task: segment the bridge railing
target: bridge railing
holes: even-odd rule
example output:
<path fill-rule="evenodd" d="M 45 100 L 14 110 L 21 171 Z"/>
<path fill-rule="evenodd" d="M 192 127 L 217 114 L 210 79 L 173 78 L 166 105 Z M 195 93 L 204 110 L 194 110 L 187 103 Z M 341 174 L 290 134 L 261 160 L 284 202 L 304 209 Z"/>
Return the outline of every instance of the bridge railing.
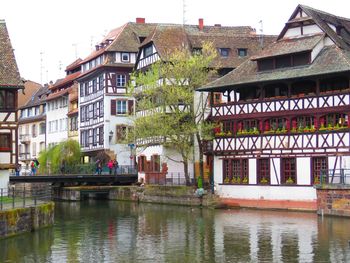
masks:
<path fill-rule="evenodd" d="M 331 184 L 350 185 L 350 169 L 331 169 L 327 170 L 322 170 L 320 176 L 320 183 L 323 184 Z"/>
<path fill-rule="evenodd" d="M 9 209 L 29 207 L 34 206 L 51 201 L 51 187 L 48 185 L 44 187 L 40 186 L 40 187 L 34 185 L 26 186 L 26 184 L 21 185 L 13 185 L 8 188 L 0 188 L 0 210 L 5 210 Z"/>
<path fill-rule="evenodd" d="M 167 173 L 164 177 L 161 173 L 147 173 L 150 174 L 147 184 L 163 185 L 169 185 L 173 186 L 180 185 L 187 185 L 186 183 L 186 179 L 184 173 L 178 172 L 169 172 L 171 173 Z M 196 185 L 197 183 L 195 178 L 193 178 L 193 175 L 189 174 L 190 181 L 190 185 Z"/>
<path fill-rule="evenodd" d="M 96 175 L 100 174 L 98 173 L 96 165 L 92 163 L 87 163 L 89 164 L 80 164 L 72 166 L 64 166 L 60 167 L 60 171 L 55 173 L 53 173 L 49 167 L 44 169 L 40 169 L 40 175 Z M 135 166 L 125 165 L 119 165 L 117 169 L 113 168 L 110 173 L 109 168 L 105 165 L 103 165 L 102 168 L 101 174 L 104 175 L 109 175 L 107 174 L 116 175 L 137 174 L 137 169 Z"/>

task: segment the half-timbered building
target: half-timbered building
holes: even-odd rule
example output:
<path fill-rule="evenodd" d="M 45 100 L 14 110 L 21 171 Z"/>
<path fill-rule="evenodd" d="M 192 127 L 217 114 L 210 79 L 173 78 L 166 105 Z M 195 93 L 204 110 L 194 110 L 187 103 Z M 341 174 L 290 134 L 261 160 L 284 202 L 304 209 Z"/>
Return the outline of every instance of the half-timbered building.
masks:
<path fill-rule="evenodd" d="M 289 19 L 275 42 L 228 74 L 199 89 L 211 93 L 221 93 L 224 100 L 220 103 L 212 102 L 210 118 L 216 123 L 215 138 L 207 151 L 208 156 L 213 156 L 213 172 L 218 194 L 237 205 L 266 207 L 316 209 L 316 191 L 313 185 L 319 183 L 321 172 L 329 169 L 350 168 L 349 102 L 350 104 L 350 20 L 320 11 L 299 4 Z"/>
<path fill-rule="evenodd" d="M 218 69 L 219 76 L 223 76 L 235 68 L 249 57 L 258 53 L 263 48 L 262 36 L 256 35 L 255 30 L 248 26 L 240 26 L 236 27 L 216 25 L 212 26 L 204 25 L 204 20 L 199 18 L 198 25 L 188 25 L 158 24 L 153 31 L 140 47 L 135 69 L 140 72 L 147 71 L 153 63 L 160 60 L 166 62 L 169 54 L 176 50 L 187 49 L 192 52 L 201 52 L 204 43 L 209 42 L 217 49 L 218 55 L 212 63 L 212 66 Z M 157 173 L 161 172 L 161 167 L 166 165 L 168 174 L 182 174 L 182 179 L 184 179 L 181 155 L 176 151 L 170 147 L 163 146 L 161 142 L 164 138 L 152 137 L 154 138 L 138 138 L 136 142 L 139 171 L 139 177 L 145 178 L 147 182 L 149 177 L 158 176 Z M 196 166 L 192 161 L 189 166 L 189 174 L 193 178 L 195 171 L 199 169 L 199 162 Z M 270 43 L 275 40 L 276 36 L 264 36 L 265 44 Z M 135 115 L 139 118 L 147 115 L 150 111 L 137 111 Z M 215 101 L 220 102 L 222 98 L 221 93 L 212 94 Z M 143 87 L 135 87 L 137 96 L 143 96 L 142 91 Z M 194 96 L 195 105 L 199 105 L 200 96 Z M 208 96 L 204 96 L 205 100 Z"/>
<path fill-rule="evenodd" d="M 46 149 L 46 98 L 48 94 L 48 85 L 45 85 L 38 90 L 34 93 L 26 104 L 19 108 L 18 130 L 19 142 L 18 150 L 19 154 L 19 163 L 21 167 L 22 172 L 28 172 L 30 168 L 29 165 L 32 159 L 39 157 L 40 152 Z"/>
<path fill-rule="evenodd" d="M 80 74 L 80 60 L 78 59 L 66 68 L 66 74 L 65 78 L 57 80 L 55 84 L 54 84 L 49 87 L 50 93 L 46 100 L 46 107 L 47 111 L 46 116 L 47 127 L 46 132 L 46 144 L 49 148 L 63 141 L 68 139 L 69 129 L 72 127 L 76 129 L 78 126 L 70 126 L 70 122 L 76 117 L 77 112 L 72 111 L 72 106 L 69 102 L 70 98 L 74 104 L 74 98 L 72 90 L 76 89 L 77 87 L 76 81 Z"/>
<path fill-rule="evenodd" d="M 78 80 L 79 84 L 79 135 L 82 152 L 87 157 L 95 158 L 100 153 L 104 152 L 112 159 L 116 158 L 120 164 L 128 165 L 134 162 L 129 146 L 125 141 L 125 137 L 131 124 L 131 120 L 130 116 L 134 116 L 134 99 L 127 94 L 127 83 L 136 60 L 139 44 L 148 36 L 155 25 L 146 23 L 144 18 L 137 18 L 136 23 L 130 22 L 109 32 L 105 38 L 96 46 L 96 50 L 81 62 L 82 72 Z"/>
<path fill-rule="evenodd" d="M 17 108 L 18 90 L 23 88 L 23 82 L 20 77 L 12 46 L 7 29 L 6 24 L 4 20 L 0 20 L 0 97 L 0 188 L 7 186 L 10 169 L 14 169 L 18 161 L 18 154 L 17 150 L 18 146 L 17 131 L 17 124 L 18 119 L 17 114 Z"/>

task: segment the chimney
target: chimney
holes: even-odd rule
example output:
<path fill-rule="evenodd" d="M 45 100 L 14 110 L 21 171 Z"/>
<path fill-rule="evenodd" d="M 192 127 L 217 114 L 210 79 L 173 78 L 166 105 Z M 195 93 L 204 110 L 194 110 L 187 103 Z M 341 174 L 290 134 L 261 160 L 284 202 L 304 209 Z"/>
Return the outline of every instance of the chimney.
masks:
<path fill-rule="evenodd" d="M 137 19 L 136 17 L 136 23 L 139 24 L 144 24 L 145 22 L 145 18 L 142 18 L 138 17 Z"/>
<path fill-rule="evenodd" d="M 101 48 L 100 47 L 99 45 L 95 45 L 96 52 L 97 51 Z"/>
<path fill-rule="evenodd" d="M 202 31 L 204 27 L 204 22 L 203 18 L 199 18 L 198 22 L 199 20 L 199 25 L 198 26 L 200 31 Z"/>

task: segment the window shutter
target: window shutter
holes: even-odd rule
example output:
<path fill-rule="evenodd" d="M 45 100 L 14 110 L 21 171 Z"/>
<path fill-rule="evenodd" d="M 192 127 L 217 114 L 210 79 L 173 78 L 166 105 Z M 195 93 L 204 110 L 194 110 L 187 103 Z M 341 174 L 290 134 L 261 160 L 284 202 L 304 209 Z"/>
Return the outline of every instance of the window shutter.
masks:
<path fill-rule="evenodd" d="M 139 156 L 138 159 L 137 163 L 138 161 L 138 171 L 141 172 L 142 171 L 141 167 L 142 167 L 141 163 L 142 159 L 141 161 L 141 156 Z"/>
<path fill-rule="evenodd" d="M 128 100 L 128 114 L 131 115 L 133 114 L 134 102 L 133 100 Z"/>
<path fill-rule="evenodd" d="M 111 115 L 116 115 L 116 100 L 111 100 Z"/>

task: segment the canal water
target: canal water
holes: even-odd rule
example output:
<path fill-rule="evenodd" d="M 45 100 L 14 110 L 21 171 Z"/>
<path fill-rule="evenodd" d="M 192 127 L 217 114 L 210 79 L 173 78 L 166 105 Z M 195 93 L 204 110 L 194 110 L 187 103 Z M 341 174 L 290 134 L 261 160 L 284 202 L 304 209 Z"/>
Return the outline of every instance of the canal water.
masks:
<path fill-rule="evenodd" d="M 350 262 L 350 219 L 334 217 L 320 217 L 313 213 L 247 210 L 216 210 L 185 207 L 123 202 L 89 200 L 81 203 L 56 203 L 55 220 L 54 226 L 34 232 L 0 240 L 0 262 L 153 262 L 290 262 Z"/>

